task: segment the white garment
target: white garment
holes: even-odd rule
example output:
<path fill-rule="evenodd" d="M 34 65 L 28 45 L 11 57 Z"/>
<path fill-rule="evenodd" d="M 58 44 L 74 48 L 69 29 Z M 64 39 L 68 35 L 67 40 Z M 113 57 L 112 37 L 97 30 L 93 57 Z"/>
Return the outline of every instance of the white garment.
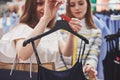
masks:
<path fill-rule="evenodd" d="M 61 60 L 58 47 L 58 42 L 61 38 L 62 40 L 62 37 L 58 29 L 58 31 L 52 33 L 46 36 L 42 37 L 42 38 L 39 44 L 38 45 L 37 50 L 39 57 L 41 61 L 41 63 L 51 62 L 55 62 L 55 67 L 58 68 L 63 66 L 63 62 Z M 11 57 L 15 57 L 16 53 L 17 53 L 15 47 L 14 40 L 22 38 L 25 38 L 34 30 L 28 26 L 24 24 L 18 24 L 20 25 L 16 27 L 12 30 L 3 36 L 0 42 L 0 52 L 4 54 L 6 56 Z M 31 57 L 33 63 L 36 63 L 36 59 L 34 53 Z M 65 57 L 67 61 L 68 59 L 69 63 L 71 63 L 71 60 L 69 60 L 70 59 Z M 23 62 L 29 62 L 29 60 L 25 60 L 27 61 L 20 61 Z M 50 29 L 45 30 L 47 31 Z"/>

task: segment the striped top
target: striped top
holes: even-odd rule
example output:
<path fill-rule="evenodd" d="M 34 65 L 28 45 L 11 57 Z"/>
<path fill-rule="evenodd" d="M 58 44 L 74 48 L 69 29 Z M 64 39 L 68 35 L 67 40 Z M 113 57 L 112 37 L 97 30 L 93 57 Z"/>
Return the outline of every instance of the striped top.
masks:
<path fill-rule="evenodd" d="M 83 18 L 82 23 L 82 28 L 78 33 L 83 36 L 87 38 L 89 42 L 89 44 L 86 44 L 86 45 L 83 57 L 82 60 L 84 64 L 85 57 L 86 59 L 85 64 L 91 64 L 95 69 L 97 67 L 99 52 L 100 54 L 100 48 L 102 40 L 101 41 L 102 37 L 102 34 L 100 29 L 90 29 L 85 26 L 85 21 Z M 72 58 L 72 65 L 74 65 L 75 64 L 79 53 L 81 43 L 80 45 L 81 41 L 81 39 L 77 37 L 75 37 L 74 48 L 74 52 Z M 67 33 L 63 31 L 63 35 L 64 39 L 68 39 L 65 37 L 67 37 Z M 82 49 L 83 51 L 83 46 L 82 44 L 81 51 Z M 82 51 L 81 52 L 80 54 L 82 54 Z M 88 56 L 86 55 L 89 54 Z"/>
<path fill-rule="evenodd" d="M 100 29 L 90 29 L 85 26 L 85 20 L 82 20 L 82 28 L 78 33 L 83 36 L 87 38 L 89 42 L 89 44 L 86 44 L 86 45 L 85 49 L 84 54 L 82 59 L 84 64 L 84 60 L 85 60 L 85 64 L 91 64 L 95 69 L 97 67 L 99 52 L 100 54 L 100 46 L 102 41 L 101 40 L 101 36 L 102 38 Z M 78 39 L 76 46 L 77 50 L 76 49 L 78 55 L 79 53 L 80 47 L 81 46 L 81 49 L 82 51 L 83 49 L 83 44 L 82 47 L 81 44 L 81 39 Z M 76 59 L 77 61 L 77 56 Z"/>

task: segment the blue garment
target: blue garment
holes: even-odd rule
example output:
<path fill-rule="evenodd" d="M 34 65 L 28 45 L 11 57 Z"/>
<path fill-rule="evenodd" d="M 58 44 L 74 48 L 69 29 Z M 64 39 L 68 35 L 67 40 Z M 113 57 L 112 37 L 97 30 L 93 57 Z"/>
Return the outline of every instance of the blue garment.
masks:
<path fill-rule="evenodd" d="M 6 15 L 6 13 L 4 13 L 2 19 L 3 17 L 2 22 L 3 28 L 3 32 L 4 34 L 14 27 L 15 25 L 19 23 L 19 18 L 18 14 L 17 14 L 13 12 L 13 14 L 12 12 L 8 18 Z"/>
<path fill-rule="evenodd" d="M 112 35 L 113 34 L 116 33 L 120 27 L 120 20 L 112 20 L 111 18 L 112 14 L 114 17 L 114 15 L 117 16 L 116 14 L 112 13 L 111 14 L 111 15 L 104 14 L 100 13 L 102 14 L 95 13 L 95 15 L 98 19 L 102 19 L 110 31 Z M 118 15 L 119 15 L 119 14 L 118 13 Z"/>
<path fill-rule="evenodd" d="M 120 30 L 120 20 L 111 20 L 111 17 L 110 16 L 106 14 L 102 14 L 101 12 L 101 14 L 95 13 L 95 17 L 96 15 L 97 19 L 94 17 L 94 20 L 97 26 L 101 29 L 103 37 L 103 42 L 101 47 L 101 51 L 99 56 L 98 69 L 97 67 L 98 71 L 98 77 L 100 80 L 104 80 L 103 67 L 103 62 L 102 62 L 105 57 L 107 53 L 106 50 L 107 52 L 106 45 L 107 47 L 106 42 L 104 38 L 104 37 L 109 34 L 113 34 L 117 32 L 118 30 L 119 28 Z M 110 15 L 114 15 L 116 14 L 112 14 Z M 100 20 L 97 20 L 98 18 Z"/>
<path fill-rule="evenodd" d="M 6 33 L 7 32 L 9 28 L 8 29 L 7 17 L 5 13 L 4 12 L 2 19 L 3 31 L 3 33 Z"/>
<path fill-rule="evenodd" d="M 97 66 L 98 74 L 98 79 L 100 80 L 104 80 L 103 67 L 103 66 L 102 62 L 106 55 L 106 50 L 107 52 L 106 45 L 107 47 L 106 41 L 104 37 L 112 32 L 110 32 L 110 31 L 102 19 L 99 19 L 95 16 L 93 16 L 94 23 L 95 23 L 98 28 L 102 31 L 102 42 L 101 46 L 100 51 L 98 62 L 98 68 Z"/>
<path fill-rule="evenodd" d="M 110 29 L 112 33 L 113 34 L 117 32 L 118 32 L 118 31 L 120 28 L 120 19 L 113 19 L 111 18 L 111 23 L 110 22 L 111 28 Z M 118 16 L 116 15 L 111 15 L 112 18 L 112 16 Z"/>
<path fill-rule="evenodd" d="M 17 14 L 13 12 L 13 13 L 10 14 L 10 19 L 11 27 L 10 25 L 9 29 L 12 29 L 15 25 L 19 23 L 19 18 L 18 14 Z"/>
<path fill-rule="evenodd" d="M 109 30 L 110 26 L 110 19 L 109 15 L 104 14 L 100 13 L 96 13 L 94 14 L 98 19 L 102 19 L 104 22 L 106 26 L 106 28 L 107 26 Z"/>

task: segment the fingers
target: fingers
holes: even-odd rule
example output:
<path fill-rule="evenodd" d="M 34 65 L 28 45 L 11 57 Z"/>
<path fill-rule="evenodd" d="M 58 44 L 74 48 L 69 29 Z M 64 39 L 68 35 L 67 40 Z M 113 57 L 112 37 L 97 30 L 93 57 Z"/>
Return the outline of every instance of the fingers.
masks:
<path fill-rule="evenodd" d="M 86 64 L 83 69 L 84 69 L 84 72 L 88 72 L 92 69 L 94 68 L 90 65 L 88 64 Z"/>
<path fill-rule="evenodd" d="M 60 6 L 63 2 L 63 0 L 45 0 L 44 14 L 49 20 L 53 19 L 55 17 Z"/>
<path fill-rule="evenodd" d="M 87 73 L 90 79 L 91 78 L 93 80 L 97 80 L 97 71 L 90 65 L 85 65 L 83 68 L 83 72 Z"/>
<path fill-rule="evenodd" d="M 66 1 L 62 0 L 56 0 L 56 2 L 60 3 L 64 3 Z"/>
<path fill-rule="evenodd" d="M 76 18 L 72 18 L 69 23 L 69 24 L 73 31 L 77 32 L 81 30 L 82 26 L 82 25 L 80 20 Z"/>
<path fill-rule="evenodd" d="M 92 67 L 88 73 L 89 77 L 96 77 L 97 73 L 98 72 L 94 69 Z"/>
<path fill-rule="evenodd" d="M 63 4 L 64 2 L 64 0 L 48 0 L 45 2 L 54 4 L 56 5 L 57 4 Z"/>

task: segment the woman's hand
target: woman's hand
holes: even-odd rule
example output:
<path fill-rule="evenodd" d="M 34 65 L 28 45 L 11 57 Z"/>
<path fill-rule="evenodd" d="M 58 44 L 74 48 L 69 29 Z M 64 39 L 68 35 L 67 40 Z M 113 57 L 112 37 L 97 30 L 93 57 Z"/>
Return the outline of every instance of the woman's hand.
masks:
<path fill-rule="evenodd" d="M 73 31 L 77 32 L 81 30 L 82 26 L 81 21 L 79 19 L 75 18 L 71 18 L 71 21 L 70 19 L 69 24 Z"/>
<path fill-rule="evenodd" d="M 45 0 L 44 16 L 45 16 L 45 17 L 51 20 L 52 19 L 56 16 L 58 10 L 61 4 L 65 3 L 64 2 L 63 0 Z"/>
<path fill-rule="evenodd" d="M 97 71 L 90 65 L 88 64 L 83 67 L 83 72 L 88 74 L 88 75 L 90 79 L 91 80 L 97 80 Z"/>

